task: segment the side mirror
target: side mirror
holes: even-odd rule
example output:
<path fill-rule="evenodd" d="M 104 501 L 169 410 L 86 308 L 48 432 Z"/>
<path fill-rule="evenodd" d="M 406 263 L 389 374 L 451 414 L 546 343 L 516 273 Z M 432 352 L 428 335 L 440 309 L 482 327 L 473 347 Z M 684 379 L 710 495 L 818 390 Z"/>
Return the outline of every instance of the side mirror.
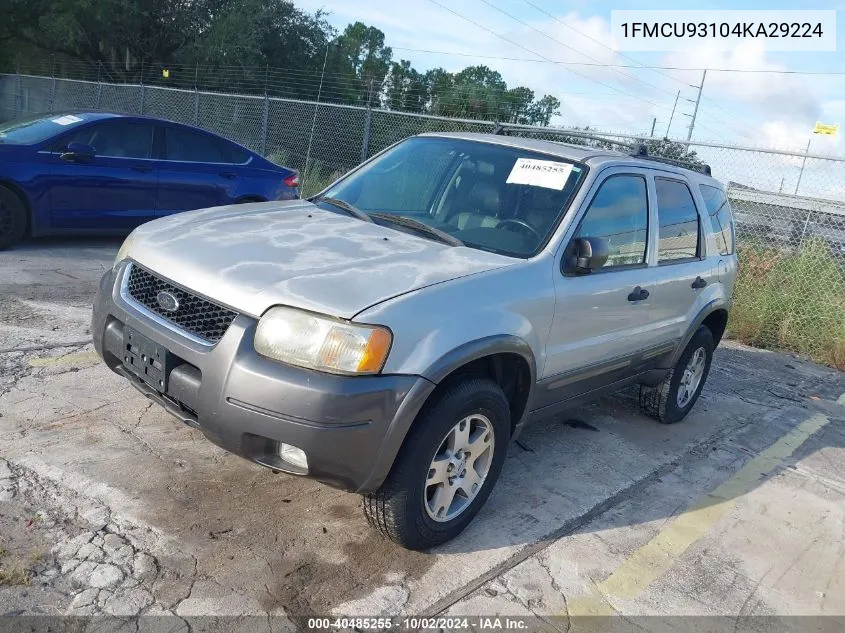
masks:
<path fill-rule="evenodd" d="M 95 151 L 93 147 L 84 143 L 74 142 L 70 142 L 67 146 L 64 152 L 61 153 L 61 158 L 69 162 L 74 162 L 90 160 L 95 156 Z"/>
<path fill-rule="evenodd" d="M 567 274 L 588 274 L 593 270 L 601 268 L 606 262 L 609 256 L 609 250 L 607 241 L 599 237 L 584 237 L 572 239 L 565 254 L 563 262 L 563 272 Z"/>

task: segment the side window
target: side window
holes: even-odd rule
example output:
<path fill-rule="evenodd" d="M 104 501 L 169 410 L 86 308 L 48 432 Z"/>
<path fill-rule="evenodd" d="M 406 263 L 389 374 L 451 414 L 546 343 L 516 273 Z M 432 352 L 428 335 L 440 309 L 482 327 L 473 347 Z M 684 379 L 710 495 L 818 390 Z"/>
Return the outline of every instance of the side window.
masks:
<path fill-rule="evenodd" d="M 60 139 L 52 146 L 51 151 L 56 152 L 63 152 L 71 142 L 75 142 L 89 145 L 93 132 L 99 126 L 93 125 L 95 126 L 86 126 Z"/>
<path fill-rule="evenodd" d="M 725 193 L 719 188 L 706 185 L 700 185 L 700 190 L 704 199 L 711 226 L 720 255 L 726 256 L 734 253 L 734 231 L 731 216 L 731 210 Z"/>
<path fill-rule="evenodd" d="M 658 247 L 658 262 L 698 257 L 699 249 L 699 217 L 690 190 L 683 182 L 661 178 L 655 178 L 659 226 Z"/>
<path fill-rule="evenodd" d="M 164 131 L 165 141 L 165 159 L 175 161 L 219 163 L 230 163 L 231 159 L 224 150 L 223 144 L 218 142 L 212 137 L 186 129 L 166 127 Z"/>
<path fill-rule="evenodd" d="M 73 139 L 90 145 L 94 148 L 96 156 L 144 159 L 149 158 L 151 153 L 153 129 L 151 125 L 126 122 L 107 122 L 95 126 L 89 131 L 87 140 L 79 139 Z"/>
<path fill-rule="evenodd" d="M 601 184 L 578 228 L 574 237 L 601 237 L 608 243 L 609 256 L 603 268 L 644 263 L 646 255 L 648 220 L 647 188 L 645 178 L 633 175 L 616 175 L 610 177 Z"/>

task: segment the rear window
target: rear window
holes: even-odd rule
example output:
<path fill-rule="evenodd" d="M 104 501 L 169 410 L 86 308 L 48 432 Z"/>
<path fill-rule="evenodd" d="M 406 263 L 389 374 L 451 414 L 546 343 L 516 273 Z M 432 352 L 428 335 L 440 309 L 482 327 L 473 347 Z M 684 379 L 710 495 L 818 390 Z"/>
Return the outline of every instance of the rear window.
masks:
<path fill-rule="evenodd" d="M 82 116 L 70 114 L 55 114 L 46 117 L 42 114 L 38 116 L 24 119 L 20 119 L 0 123 L 0 143 L 5 144 L 24 145 L 40 143 L 54 136 L 72 129 L 85 121 Z"/>
<path fill-rule="evenodd" d="M 664 262 L 694 258 L 698 255 L 699 225 L 699 217 L 690 190 L 683 182 L 662 178 L 654 178 L 657 197 L 659 227 L 658 248 L 658 262 Z"/>
<path fill-rule="evenodd" d="M 734 233 L 731 210 L 728 200 L 724 192 L 719 188 L 707 185 L 699 185 L 710 220 L 711 226 L 720 255 L 726 256 L 734 253 Z"/>
<path fill-rule="evenodd" d="M 164 129 L 165 143 L 165 159 L 174 161 L 220 163 L 229 164 L 241 164 L 247 162 L 248 156 L 243 150 L 223 140 L 182 128 L 172 128 L 168 127 Z"/>

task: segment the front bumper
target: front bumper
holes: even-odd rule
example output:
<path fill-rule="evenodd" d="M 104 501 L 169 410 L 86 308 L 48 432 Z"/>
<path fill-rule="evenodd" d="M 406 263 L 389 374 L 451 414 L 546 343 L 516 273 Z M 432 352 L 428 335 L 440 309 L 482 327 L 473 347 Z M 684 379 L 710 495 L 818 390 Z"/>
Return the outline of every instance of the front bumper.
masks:
<path fill-rule="evenodd" d="M 237 316 L 220 341 L 211 347 L 189 337 L 176 328 L 150 316 L 121 295 L 118 282 L 126 270 L 125 262 L 115 271 L 109 271 L 102 277 L 93 311 L 92 334 L 96 350 L 112 370 L 128 379 L 138 390 L 184 422 L 202 431 L 209 440 L 233 453 L 270 468 L 312 477 L 336 487 L 363 493 L 377 489 L 389 471 L 411 423 L 435 385 L 422 377 L 405 375 L 341 376 L 285 365 L 260 356 L 252 349 L 256 319 L 243 315 Z M 124 328 L 128 326 L 165 348 L 177 358 L 169 373 L 165 394 L 154 390 L 123 367 Z M 308 459 L 307 471 L 283 460 L 277 452 L 281 442 L 303 449 Z"/>

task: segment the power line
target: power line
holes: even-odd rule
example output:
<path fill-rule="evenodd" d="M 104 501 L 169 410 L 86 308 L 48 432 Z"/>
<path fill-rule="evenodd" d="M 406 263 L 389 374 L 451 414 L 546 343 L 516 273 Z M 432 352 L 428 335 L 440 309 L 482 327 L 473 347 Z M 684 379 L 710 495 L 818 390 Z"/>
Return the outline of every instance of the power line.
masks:
<path fill-rule="evenodd" d="M 609 50 L 613 51 L 613 49 L 603 42 L 580 30 L 573 27 L 535 4 L 530 0 L 522 0 L 528 5 L 567 28 L 584 37 L 600 45 Z M 617 52 L 621 57 L 630 60 L 639 65 L 640 68 L 649 69 L 661 75 L 686 86 L 690 85 L 685 82 L 667 73 L 661 71 L 668 70 L 681 70 L 680 68 L 649 66 L 645 65 L 635 58 L 622 52 Z M 743 136 L 750 139 L 748 135 L 734 128 L 720 119 L 715 119 L 719 122 L 727 125 Z M 741 121 L 739 122 L 753 130 L 750 126 Z M 697 69 L 705 73 L 708 69 Z M 699 88 L 699 101 L 701 98 L 701 92 Z M 705 98 L 709 103 L 713 100 Z M 698 109 L 698 103 L 695 108 Z"/>
<path fill-rule="evenodd" d="M 520 44 L 498 33 L 459 13 L 447 7 L 436 0 L 430 0 L 428 1 L 460 18 L 493 35 L 538 57 L 551 61 L 547 57 Z M 573 70 L 569 68 L 564 69 L 568 71 L 592 82 L 597 83 L 625 95 L 634 96 L 626 92 L 615 87 Z M 666 107 L 642 98 L 635 96 L 635 98 L 658 108 L 666 108 Z"/>
<path fill-rule="evenodd" d="M 650 65 L 642 63 L 628 64 L 621 64 L 598 62 L 585 62 L 577 61 L 486 55 L 479 54 L 395 46 L 390 46 L 394 50 L 470 58 L 487 59 L 505 61 L 514 61 L 534 63 L 596 67 L 622 68 L 640 70 L 662 70 L 700 72 L 706 69 L 710 72 L 741 73 L 760 73 L 798 75 L 815 75 L 822 76 L 845 75 L 845 71 L 809 71 L 766 69 L 750 69 L 699 67 L 689 67 Z M 561 21 L 565 25 L 586 37 L 609 48 L 601 42 Z M 684 81 L 670 75 L 663 75 L 678 82 Z M 619 52 L 618 54 L 629 59 L 634 59 Z"/>
<path fill-rule="evenodd" d="M 543 31 L 516 17 L 493 4 L 487 0 L 478 0 L 481 2 L 520 24 L 536 32 L 559 45 L 571 50 L 596 63 L 601 63 L 597 59 L 549 35 Z M 633 75 L 617 71 L 622 75 L 640 83 L 652 89 L 659 90 L 671 95 L 672 93 L 663 89 L 643 81 Z"/>

